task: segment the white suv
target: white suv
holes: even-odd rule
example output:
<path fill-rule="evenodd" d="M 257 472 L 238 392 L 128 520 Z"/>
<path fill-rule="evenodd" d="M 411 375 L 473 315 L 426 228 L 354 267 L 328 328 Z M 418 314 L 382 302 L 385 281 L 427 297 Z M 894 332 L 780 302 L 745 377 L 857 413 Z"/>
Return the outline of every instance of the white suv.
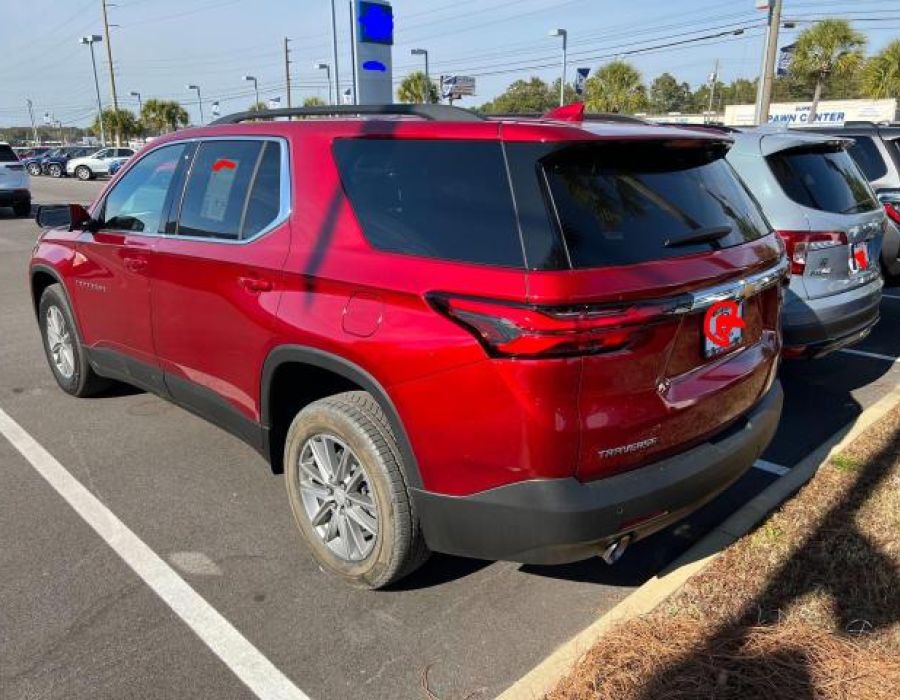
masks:
<path fill-rule="evenodd" d="M 66 171 L 69 176 L 74 176 L 81 180 L 89 180 L 98 175 L 108 175 L 110 165 L 113 161 L 120 160 L 124 161 L 134 155 L 135 151 L 131 148 L 119 147 L 109 147 L 100 150 L 91 155 L 69 160 L 66 166 Z"/>
<path fill-rule="evenodd" d="M 30 177 L 25 167 L 19 160 L 12 148 L 6 143 L 0 143 L 0 207 L 12 207 L 17 216 L 28 216 L 31 211 Z"/>

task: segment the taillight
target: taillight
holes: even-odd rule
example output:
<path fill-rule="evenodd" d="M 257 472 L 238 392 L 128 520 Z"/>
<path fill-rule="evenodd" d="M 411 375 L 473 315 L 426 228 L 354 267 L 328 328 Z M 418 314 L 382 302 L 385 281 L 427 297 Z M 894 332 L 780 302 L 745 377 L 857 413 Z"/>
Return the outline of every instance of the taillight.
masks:
<path fill-rule="evenodd" d="M 884 208 L 888 217 L 896 223 L 900 224 L 900 203 L 892 202 L 884 202 Z"/>
<path fill-rule="evenodd" d="M 784 240 L 792 274 L 802 275 L 805 269 L 808 252 L 848 244 L 847 233 L 841 232 L 780 231 L 776 233 Z"/>
<path fill-rule="evenodd" d="M 519 305 L 496 301 L 431 293 L 427 298 L 435 308 L 474 335 L 492 356 L 521 357 L 565 356 L 622 350 L 636 340 L 650 322 L 660 319 L 665 312 L 663 305 L 649 304 L 618 306 L 614 308 L 581 307 L 576 309 Z"/>

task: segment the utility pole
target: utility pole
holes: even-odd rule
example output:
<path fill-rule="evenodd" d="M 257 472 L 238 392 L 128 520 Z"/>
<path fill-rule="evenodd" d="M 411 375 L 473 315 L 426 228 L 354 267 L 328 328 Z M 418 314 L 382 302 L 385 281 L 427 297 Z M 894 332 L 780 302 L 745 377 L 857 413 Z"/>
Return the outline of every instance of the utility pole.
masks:
<path fill-rule="evenodd" d="M 339 96 L 340 87 L 338 61 L 338 49 L 335 4 L 335 0 L 331 0 L 331 19 L 332 41 L 332 64 L 334 91 L 334 102 L 331 104 L 340 105 L 340 94 Z"/>
<path fill-rule="evenodd" d="M 111 95 L 114 110 L 117 114 L 118 108 L 117 95 L 110 38 L 110 34 L 107 13 L 107 0 L 101 0 L 102 13 L 104 28 L 104 33 L 108 60 Z M 115 130 L 115 142 L 118 147 L 120 144 L 120 135 L 117 127 Z"/>
<path fill-rule="evenodd" d="M 755 119 L 757 125 L 763 125 L 768 123 L 778 43 L 778 37 L 782 10 L 783 0 L 769 0 L 768 13 L 768 26 L 766 37 L 762 71 L 759 79 Z"/>
<path fill-rule="evenodd" d="M 719 60 L 716 59 L 714 70 L 710 77 L 710 95 L 707 121 L 711 121 L 711 115 L 713 111 L 715 95 L 716 85 L 719 75 Z"/>
<path fill-rule="evenodd" d="M 289 38 L 284 36 L 284 55 L 285 69 L 286 93 L 287 107 L 292 108 L 290 69 L 290 59 Z"/>
<path fill-rule="evenodd" d="M 33 110 L 33 104 L 31 99 L 26 99 L 26 102 L 32 128 L 33 138 L 33 145 L 38 147 L 38 135 L 37 128 L 35 122 Z"/>

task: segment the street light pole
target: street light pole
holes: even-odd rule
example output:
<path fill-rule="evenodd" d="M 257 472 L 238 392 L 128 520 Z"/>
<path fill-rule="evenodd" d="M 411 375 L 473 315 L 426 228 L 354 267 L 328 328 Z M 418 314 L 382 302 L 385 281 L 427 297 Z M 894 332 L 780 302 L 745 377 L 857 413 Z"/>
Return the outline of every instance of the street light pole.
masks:
<path fill-rule="evenodd" d="M 759 80 L 755 114 L 755 121 L 757 125 L 768 124 L 772 92 L 780 22 L 783 0 L 769 0 L 768 7 L 768 26 L 765 44 L 762 71 Z"/>
<path fill-rule="evenodd" d="M 331 0 L 331 19 L 332 41 L 332 61 L 334 76 L 334 105 L 340 104 L 340 97 L 339 92 L 340 88 L 338 62 L 338 53 L 337 30 L 336 21 L 335 0 Z"/>
<path fill-rule="evenodd" d="M 430 81 L 429 60 L 428 52 L 426 49 L 416 48 L 411 50 L 412 55 L 424 55 L 425 73 L 425 87 L 426 93 L 424 97 L 424 103 L 430 103 L 430 89 L 431 85 Z"/>
<path fill-rule="evenodd" d="M 101 144 L 106 147 L 106 139 L 103 118 L 103 111 L 100 93 L 98 77 L 95 56 L 93 44 L 102 41 L 102 37 L 98 35 L 84 36 L 79 40 L 79 44 L 88 45 L 90 49 L 92 63 L 96 94 L 98 113 L 98 120 L 100 128 Z"/>
<path fill-rule="evenodd" d="M 130 96 L 136 97 L 139 105 L 138 113 L 139 117 L 142 111 L 142 98 L 140 92 L 135 91 L 131 91 Z"/>
<path fill-rule="evenodd" d="M 708 109 L 707 122 L 711 121 L 710 116 L 713 110 L 716 86 L 717 81 L 718 83 L 719 60 L 716 59 L 714 70 L 710 77 L 710 96 Z"/>
<path fill-rule="evenodd" d="M 29 114 L 31 124 L 32 128 L 33 138 L 33 145 L 38 147 L 38 133 L 37 128 L 35 122 L 33 108 L 33 104 L 31 99 L 26 99 L 26 103 Z"/>
<path fill-rule="evenodd" d="M 257 109 L 260 102 L 259 97 L 258 84 L 256 76 L 246 75 L 242 77 L 244 81 L 252 81 L 254 85 L 255 97 L 255 106 Z"/>
<path fill-rule="evenodd" d="M 317 63 L 315 66 L 316 69 L 321 70 L 325 70 L 328 82 L 328 89 L 329 99 L 331 98 L 332 92 L 332 87 L 331 72 L 329 64 L 325 63 Z"/>
<path fill-rule="evenodd" d="M 186 86 L 188 90 L 192 90 L 196 91 L 198 100 L 199 111 L 200 117 L 200 125 L 202 126 L 204 122 L 203 109 L 201 93 L 199 85 L 191 84 Z"/>
<path fill-rule="evenodd" d="M 564 90 L 565 86 L 567 67 L 567 32 L 565 29 L 557 28 L 549 32 L 549 37 L 562 37 L 562 69 L 560 85 L 560 106 L 564 106 L 565 94 Z"/>

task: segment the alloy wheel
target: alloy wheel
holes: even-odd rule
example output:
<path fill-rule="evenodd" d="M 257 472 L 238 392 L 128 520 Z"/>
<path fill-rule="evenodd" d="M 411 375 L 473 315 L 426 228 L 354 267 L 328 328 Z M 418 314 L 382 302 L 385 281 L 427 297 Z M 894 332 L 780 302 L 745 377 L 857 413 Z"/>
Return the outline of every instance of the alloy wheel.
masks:
<path fill-rule="evenodd" d="M 317 433 L 306 440 L 301 449 L 298 466 L 300 495 L 307 515 L 314 530 L 333 554 L 345 561 L 352 562 L 362 561 L 372 552 L 378 536 L 378 511 L 366 469 L 348 445 L 333 435 Z"/>
<path fill-rule="evenodd" d="M 59 307 L 53 305 L 48 308 L 46 316 L 46 330 L 47 344 L 50 351 L 52 361 L 59 374 L 66 379 L 71 379 L 75 372 L 75 366 L 74 349 L 72 335 L 68 327 L 65 317 Z"/>

